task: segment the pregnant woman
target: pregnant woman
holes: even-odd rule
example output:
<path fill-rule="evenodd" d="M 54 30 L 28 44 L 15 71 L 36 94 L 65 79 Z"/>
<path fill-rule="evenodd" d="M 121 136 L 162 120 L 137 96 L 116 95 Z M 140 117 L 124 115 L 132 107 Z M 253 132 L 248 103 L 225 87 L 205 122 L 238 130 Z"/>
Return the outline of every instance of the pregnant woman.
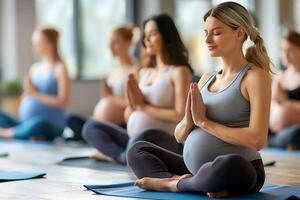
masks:
<path fill-rule="evenodd" d="M 268 123 L 271 94 L 270 61 L 259 33 L 254 26 L 251 18 L 247 10 L 239 4 L 231 2 L 227 2 L 218 5 L 207 12 L 204 17 L 205 24 L 206 42 L 211 56 L 222 58 L 222 68 L 219 72 L 206 73 L 197 84 L 191 85 L 186 104 L 185 116 L 176 127 L 175 134 L 177 141 L 184 144 L 183 156 L 167 150 L 147 141 L 139 141 L 130 148 L 127 155 L 128 163 L 139 179 L 136 183 L 139 187 L 150 190 L 206 193 L 209 197 L 222 197 L 230 195 L 250 193 L 259 191 L 264 183 L 265 175 L 261 156 L 257 151 L 265 145 L 267 140 Z M 247 50 L 246 56 L 243 54 L 242 47 L 244 42 L 248 37 L 255 44 Z"/>

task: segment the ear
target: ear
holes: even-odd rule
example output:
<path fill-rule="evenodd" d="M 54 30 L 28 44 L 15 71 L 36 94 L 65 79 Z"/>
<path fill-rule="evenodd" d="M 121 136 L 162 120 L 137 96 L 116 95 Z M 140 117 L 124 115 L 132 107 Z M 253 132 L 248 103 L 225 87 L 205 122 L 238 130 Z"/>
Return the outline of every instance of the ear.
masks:
<path fill-rule="evenodd" d="M 242 41 L 243 40 L 245 36 L 245 32 L 244 28 L 240 26 L 240 28 L 239 26 L 236 30 L 235 29 L 236 33 L 237 40 Z"/>

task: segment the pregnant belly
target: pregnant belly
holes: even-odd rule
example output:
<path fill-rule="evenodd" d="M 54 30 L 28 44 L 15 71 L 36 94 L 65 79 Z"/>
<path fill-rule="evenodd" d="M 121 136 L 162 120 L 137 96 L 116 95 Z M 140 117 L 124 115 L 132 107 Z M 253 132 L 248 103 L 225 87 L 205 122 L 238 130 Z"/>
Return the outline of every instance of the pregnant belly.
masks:
<path fill-rule="evenodd" d="M 229 154 L 237 154 L 249 160 L 259 159 L 260 157 L 257 151 L 248 148 L 234 145 L 227 143 L 208 133 L 199 128 L 196 128 L 190 133 L 185 142 L 184 147 L 183 153 L 184 161 L 187 167 L 192 174 L 196 174 L 200 167 L 205 163 L 213 161 L 217 156 Z"/>
<path fill-rule="evenodd" d="M 166 132 L 171 135 L 173 136 L 176 125 L 177 124 L 165 122 L 158 120 L 155 119 L 151 117 L 144 112 L 140 111 L 134 111 L 130 116 L 127 123 L 127 130 L 130 137 L 135 136 L 143 131 L 143 130 L 148 129 L 155 129 L 162 130 Z"/>
<path fill-rule="evenodd" d="M 22 101 L 19 111 L 19 117 L 21 121 L 25 121 L 34 117 L 40 116 L 48 120 L 52 123 L 58 127 L 63 127 L 65 122 L 63 121 L 65 120 L 64 111 L 61 109 L 50 107 L 43 104 L 30 97 L 25 97 Z"/>

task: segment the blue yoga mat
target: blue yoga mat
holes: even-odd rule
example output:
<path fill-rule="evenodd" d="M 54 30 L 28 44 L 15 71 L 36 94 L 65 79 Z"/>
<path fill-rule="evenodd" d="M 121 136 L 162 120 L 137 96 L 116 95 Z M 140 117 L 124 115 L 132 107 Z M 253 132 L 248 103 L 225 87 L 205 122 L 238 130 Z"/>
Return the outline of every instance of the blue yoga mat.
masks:
<path fill-rule="evenodd" d="M 261 150 L 262 153 L 267 153 L 278 154 L 288 156 L 300 156 L 300 150 L 293 150 L 293 151 L 277 148 L 271 147 L 267 147 Z"/>
<path fill-rule="evenodd" d="M 112 196 L 122 197 L 141 198 L 149 199 L 170 200 L 212 200 L 208 196 L 203 194 L 189 193 L 181 193 L 165 192 L 147 191 L 142 189 L 135 186 L 133 182 L 118 184 L 108 185 L 83 185 L 88 189 L 98 194 Z M 270 185 L 268 184 L 263 187 L 261 191 L 257 193 L 247 195 L 235 196 L 228 198 L 221 198 L 226 200 L 231 199 L 246 199 L 267 200 L 282 199 L 286 199 L 292 196 L 296 197 L 300 197 L 300 188 L 286 186 L 282 186 Z"/>
<path fill-rule="evenodd" d="M 0 169 L 0 182 L 7 181 L 23 180 L 27 179 L 40 178 L 46 175 L 45 173 L 30 173 L 24 172 L 8 171 L 1 171 Z"/>
<path fill-rule="evenodd" d="M 97 161 L 86 156 L 80 156 L 78 157 L 72 157 L 66 158 L 59 162 L 58 161 L 58 165 L 62 165 L 66 166 L 75 167 L 87 168 L 106 171 L 111 171 L 111 170 L 128 172 L 132 171 L 130 169 L 130 168 L 124 165 L 102 161 Z"/>
<path fill-rule="evenodd" d="M 0 157 L 7 157 L 8 155 L 8 153 L 6 152 L 0 152 Z"/>

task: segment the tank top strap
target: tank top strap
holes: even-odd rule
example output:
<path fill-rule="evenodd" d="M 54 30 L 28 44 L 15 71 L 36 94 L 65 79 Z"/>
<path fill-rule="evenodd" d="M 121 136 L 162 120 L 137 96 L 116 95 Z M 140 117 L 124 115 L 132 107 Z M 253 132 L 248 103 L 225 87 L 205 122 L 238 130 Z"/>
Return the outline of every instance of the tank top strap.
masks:
<path fill-rule="evenodd" d="M 245 65 L 239 73 L 235 81 L 234 81 L 235 83 L 234 84 L 240 85 L 240 83 L 248 70 L 250 69 L 253 64 L 252 63 L 249 63 L 245 64 Z"/>

